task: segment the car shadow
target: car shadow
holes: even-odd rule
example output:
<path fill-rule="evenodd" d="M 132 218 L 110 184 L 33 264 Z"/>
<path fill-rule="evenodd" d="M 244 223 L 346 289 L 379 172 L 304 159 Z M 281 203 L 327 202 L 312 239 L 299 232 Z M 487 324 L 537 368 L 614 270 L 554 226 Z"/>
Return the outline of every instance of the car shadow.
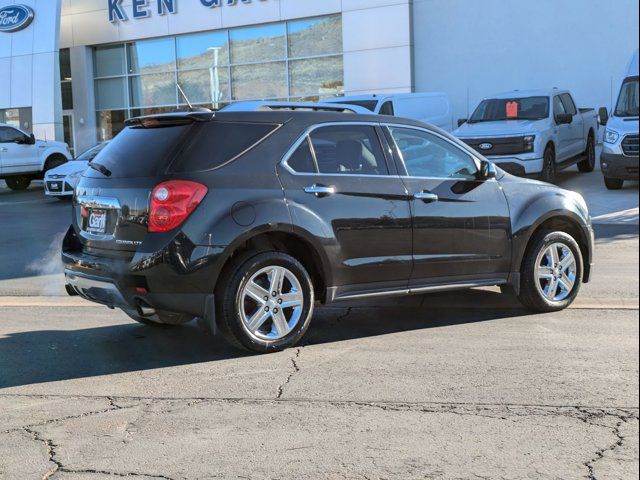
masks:
<path fill-rule="evenodd" d="M 75 379 L 84 378 L 241 358 L 249 355 L 230 346 L 219 336 L 211 336 L 200 322 L 192 322 L 181 327 L 167 328 L 149 327 L 133 323 L 72 330 L 44 330 L 9 333 L 0 339 L 0 389 L 4 388 Z M 455 294 L 441 294 L 388 301 L 336 304 L 330 307 L 319 307 L 308 332 L 301 342 L 303 346 L 324 344 L 411 331 L 498 320 L 504 318 L 527 315 L 526 311 L 514 307 L 509 300 L 505 301 L 497 293 L 468 291 Z M 452 299 L 455 295 L 455 309 L 446 306 Z"/>

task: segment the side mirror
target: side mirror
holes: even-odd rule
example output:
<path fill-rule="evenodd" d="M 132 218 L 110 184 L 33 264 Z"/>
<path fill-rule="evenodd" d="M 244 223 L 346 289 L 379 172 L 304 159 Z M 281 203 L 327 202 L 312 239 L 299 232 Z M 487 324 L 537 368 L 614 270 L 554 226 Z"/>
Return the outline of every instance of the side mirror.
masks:
<path fill-rule="evenodd" d="M 567 113 L 563 113 L 561 114 L 557 114 L 555 117 L 556 123 L 559 125 L 567 124 L 571 124 L 573 121 L 573 115 Z"/>
<path fill-rule="evenodd" d="M 465 118 L 463 119 L 458 119 L 457 123 L 458 127 L 460 127 L 468 121 L 469 120 Z"/>
<path fill-rule="evenodd" d="M 493 163 L 484 159 L 481 164 L 481 170 L 480 174 L 483 179 L 489 179 L 496 178 L 497 174 L 497 169 L 494 163 Z"/>
<path fill-rule="evenodd" d="M 607 108 L 603 107 L 601 107 L 598 112 L 599 124 L 602 126 L 606 126 L 608 122 L 609 116 Z"/>
<path fill-rule="evenodd" d="M 31 145 L 34 145 L 36 143 L 36 139 L 34 134 L 33 133 L 29 135 L 27 143 Z"/>

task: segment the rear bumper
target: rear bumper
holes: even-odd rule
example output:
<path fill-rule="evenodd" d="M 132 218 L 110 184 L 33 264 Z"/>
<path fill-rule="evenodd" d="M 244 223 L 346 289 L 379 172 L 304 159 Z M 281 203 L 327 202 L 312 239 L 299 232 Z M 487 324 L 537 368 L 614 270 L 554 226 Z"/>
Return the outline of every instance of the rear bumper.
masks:
<path fill-rule="evenodd" d="M 137 254 L 131 258 L 117 258 L 93 255 L 83 252 L 71 227 L 63 244 L 62 260 L 64 265 L 67 290 L 71 295 L 76 294 L 90 301 L 112 308 L 118 308 L 129 314 L 140 315 L 143 309 L 148 309 L 163 312 L 188 314 L 199 317 L 205 317 L 212 302 L 214 289 L 208 284 L 214 276 L 211 268 L 204 268 L 193 271 L 181 271 L 171 266 L 171 255 L 164 250 L 148 254 Z M 171 243 L 166 249 L 172 248 Z M 148 259 L 155 259 L 154 263 Z"/>
<path fill-rule="evenodd" d="M 611 178 L 627 180 L 639 180 L 639 156 L 634 157 L 618 154 L 605 153 L 603 152 L 601 156 L 601 166 L 603 174 L 606 178 Z"/>

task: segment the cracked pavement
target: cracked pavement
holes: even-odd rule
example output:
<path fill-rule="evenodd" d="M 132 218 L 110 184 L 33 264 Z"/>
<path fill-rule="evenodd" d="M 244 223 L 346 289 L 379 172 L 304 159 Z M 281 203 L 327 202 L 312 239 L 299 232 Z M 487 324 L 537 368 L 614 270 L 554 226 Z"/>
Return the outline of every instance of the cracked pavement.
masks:
<path fill-rule="evenodd" d="M 286 480 L 548 479 L 627 480 L 639 477 L 639 411 L 638 226 L 597 226 L 595 280 L 584 288 L 574 308 L 557 314 L 532 315 L 494 289 L 334 305 L 319 309 L 301 347 L 266 356 L 246 355 L 205 333 L 196 322 L 180 328 L 155 329 L 132 323 L 125 315 L 63 297 L 57 274 L 25 274 L 24 258 L 31 262 L 53 237 L 69 205 L 54 201 L 7 206 L 15 194 L 0 192 L 0 216 L 12 225 L 37 215 L 42 222 L 28 226 L 29 230 L 0 229 L 0 386 L 0 480 L 9 479 L 219 479 Z"/>

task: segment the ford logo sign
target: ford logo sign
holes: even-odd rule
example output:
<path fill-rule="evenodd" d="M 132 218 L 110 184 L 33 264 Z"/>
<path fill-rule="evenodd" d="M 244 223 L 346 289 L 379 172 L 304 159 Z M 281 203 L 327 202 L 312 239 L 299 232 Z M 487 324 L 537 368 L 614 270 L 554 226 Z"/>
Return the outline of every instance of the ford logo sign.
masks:
<path fill-rule="evenodd" d="M 0 8 L 0 32 L 5 32 L 9 33 L 18 31 L 28 27 L 32 22 L 34 18 L 34 12 L 30 7 L 23 5 L 14 5 Z"/>
<path fill-rule="evenodd" d="M 481 150 L 489 150 L 493 148 L 493 144 L 489 143 L 482 143 L 478 145 Z"/>

